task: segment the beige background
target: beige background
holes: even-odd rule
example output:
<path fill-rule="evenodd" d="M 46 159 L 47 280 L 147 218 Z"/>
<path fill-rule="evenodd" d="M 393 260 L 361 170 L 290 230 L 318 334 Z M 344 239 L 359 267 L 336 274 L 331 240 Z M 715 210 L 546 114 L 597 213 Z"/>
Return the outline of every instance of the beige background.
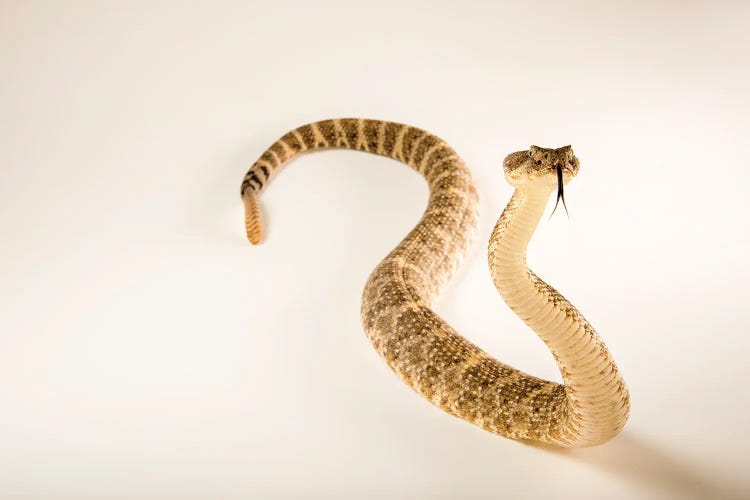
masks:
<path fill-rule="evenodd" d="M 306 2 L 0 2 L 0 498 L 476 498 L 704 498 L 748 496 L 748 326 L 748 185 L 750 11 L 747 2 L 554 2 L 324 1 Z M 262 198 L 268 223 L 267 243 L 254 249 L 244 241 L 239 185 L 245 170 L 270 143 L 287 130 L 308 121 L 337 116 L 363 116 L 401 121 L 429 129 L 448 140 L 471 166 L 480 189 L 482 218 L 476 243 L 458 276 L 435 307 L 460 331 L 506 363 L 559 381 L 551 355 L 497 297 L 486 269 L 485 240 L 512 191 L 500 174 L 501 158 L 532 143 L 554 147 L 572 143 L 582 163 L 581 175 L 567 189 L 569 212 L 543 221 L 528 258 L 531 266 L 577 304 L 604 336 L 631 387 L 634 412 L 623 434 L 604 447 L 575 451 L 540 449 L 494 436 L 434 409 L 394 377 L 370 346 L 359 325 L 359 296 L 368 273 L 420 217 L 428 190 L 419 176 L 395 162 L 355 152 L 331 152 L 304 157 L 282 173 Z"/>

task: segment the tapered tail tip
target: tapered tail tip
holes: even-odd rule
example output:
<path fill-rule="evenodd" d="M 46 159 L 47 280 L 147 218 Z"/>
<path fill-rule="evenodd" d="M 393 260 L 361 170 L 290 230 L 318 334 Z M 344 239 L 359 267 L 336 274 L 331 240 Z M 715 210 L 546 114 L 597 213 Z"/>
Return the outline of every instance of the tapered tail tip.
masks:
<path fill-rule="evenodd" d="M 255 193 L 248 189 L 242 196 L 245 209 L 245 226 L 247 238 L 250 243 L 254 245 L 259 244 L 262 238 L 262 230 L 259 207 Z"/>

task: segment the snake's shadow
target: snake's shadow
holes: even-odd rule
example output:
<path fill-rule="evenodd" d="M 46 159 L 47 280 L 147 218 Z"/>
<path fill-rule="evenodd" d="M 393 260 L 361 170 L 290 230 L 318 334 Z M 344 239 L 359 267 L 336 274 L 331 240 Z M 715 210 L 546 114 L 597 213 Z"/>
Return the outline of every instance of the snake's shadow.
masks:
<path fill-rule="evenodd" d="M 698 467 L 681 458 L 673 451 L 663 449 L 631 433 L 625 431 L 611 442 L 602 446 L 583 449 L 563 449 L 547 445 L 524 441 L 526 445 L 541 449 L 554 454 L 599 468 L 612 475 L 639 484 L 644 488 L 655 493 L 673 495 L 680 498 L 749 498 L 750 490 L 747 484 L 733 484 L 711 478 Z"/>

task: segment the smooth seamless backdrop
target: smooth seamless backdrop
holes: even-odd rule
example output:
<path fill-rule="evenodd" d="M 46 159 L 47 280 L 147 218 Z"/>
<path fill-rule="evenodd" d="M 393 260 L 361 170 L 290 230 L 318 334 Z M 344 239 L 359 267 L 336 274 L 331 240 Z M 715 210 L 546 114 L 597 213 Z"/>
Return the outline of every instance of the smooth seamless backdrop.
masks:
<path fill-rule="evenodd" d="M 748 265 L 748 22 L 747 2 L 545 2 L 347 1 L 320 0 L 313 2 L 0 2 L 0 498 L 222 498 L 287 497 L 572 498 L 700 498 L 749 495 L 748 470 Z M 570 219 L 561 212 L 542 224 L 529 255 L 529 264 L 570 298 L 603 334 L 631 388 L 634 412 L 624 434 L 603 448 L 566 452 L 541 449 L 492 436 L 435 409 L 399 382 L 371 348 L 359 325 L 359 296 L 368 273 L 418 219 L 426 203 L 426 187 L 417 175 L 398 163 L 356 152 L 330 152 L 302 157 L 277 177 L 262 198 L 269 228 L 265 244 L 253 249 L 244 241 L 239 185 L 246 168 L 278 136 L 303 122 L 337 116 L 366 116 L 407 122 L 433 131 L 450 142 L 471 166 L 480 189 L 482 216 L 476 242 L 461 271 L 436 307 L 457 329 L 502 360 L 534 374 L 560 380 L 550 354 L 497 297 L 486 269 L 486 238 L 512 191 L 501 177 L 501 158 L 532 143 L 554 147 L 571 143 L 582 162 L 580 177 L 566 190 Z"/>

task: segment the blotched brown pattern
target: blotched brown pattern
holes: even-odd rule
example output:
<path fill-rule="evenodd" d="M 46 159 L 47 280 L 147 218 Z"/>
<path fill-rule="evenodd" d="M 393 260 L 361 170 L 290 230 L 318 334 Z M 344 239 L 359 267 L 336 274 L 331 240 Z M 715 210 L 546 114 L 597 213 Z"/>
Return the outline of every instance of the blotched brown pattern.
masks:
<path fill-rule="evenodd" d="M 361 314 L 363 327 L 374 347 L 401 379 L 440 408 L 494 433 L 513 438 L 538 440 L 561 446 L 588 446 L 602 443 L 617 434 L 627 419 L 629 408 L 628 392 L 612 359 L 593 328 L 565 298 L 530 271 L 525 264 L 525 249 L 551 192 L 549 186 L 517 188 L 490 239 L 489 257 L 493 278 L 501 295 L 516 313 L 534 329 L 551 349 L 563 373 L 564 385 L 542 380 L 499 362 L 459 334 L 429 307 L 457 267 L 472 240 L 478 217 L 478 195 L 469 171 L 455 151 L 437 136 L 411 126 L 384 121 L 352 118 L 319 121 L 291 130 L 264 152 L 243 179 L 241 190 L 246 209 L 246 230 L 251 243 L 259 243 L 262 235 L 256 197 L 279 166 L 301 152 L 329 148 L 345 148 L 371 152 L 404 162 L 424 176 L 430 188 L 429 202 L 421 221 L 372 272 L 363 291 Z"/>

